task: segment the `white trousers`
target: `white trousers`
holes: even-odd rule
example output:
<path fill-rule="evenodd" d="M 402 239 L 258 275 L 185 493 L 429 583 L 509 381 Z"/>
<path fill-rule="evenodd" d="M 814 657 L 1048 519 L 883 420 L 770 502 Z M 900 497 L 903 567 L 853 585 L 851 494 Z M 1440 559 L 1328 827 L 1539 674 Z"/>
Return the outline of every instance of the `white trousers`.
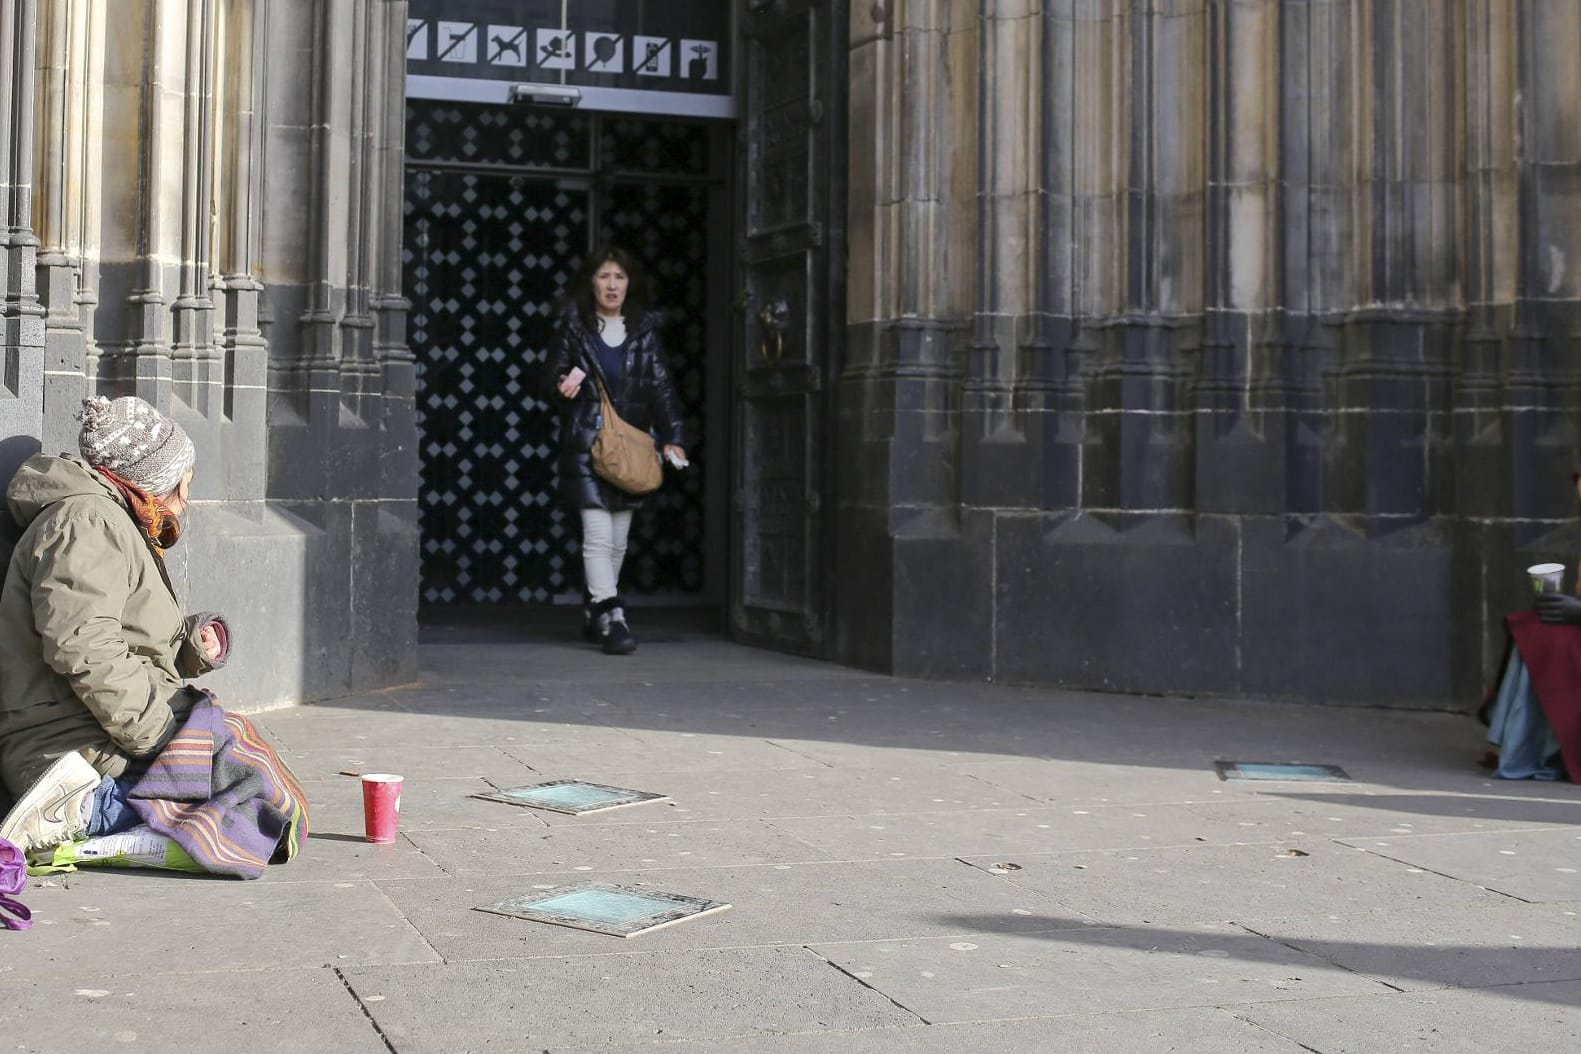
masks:
<path fill-rule="evenodd" d="M 598 508 L 585 508 L 580 511 L 582 522 L 582 554 L 586 584 L 593 604 L 617 595 L 619 578 L 626 551 L 633 510 L 627 510 L 613 513 Z"/>

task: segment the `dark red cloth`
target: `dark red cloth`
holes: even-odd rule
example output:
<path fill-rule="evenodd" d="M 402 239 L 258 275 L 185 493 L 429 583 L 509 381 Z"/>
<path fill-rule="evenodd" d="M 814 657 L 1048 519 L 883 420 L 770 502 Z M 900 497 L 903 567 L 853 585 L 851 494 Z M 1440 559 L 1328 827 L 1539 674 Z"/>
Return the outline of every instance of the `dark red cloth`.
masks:
<path fill-rule="evenodd" d="M 1534 612 L 1520 612 L 1507 616 L 1506 622 L 1517 649 L 1529 672 L 1537 699 L 1559 743 L 1567 772 L 1572 782 L 1581 782 L 1581 628 L 1566 624 L 1543 623 Z"/>

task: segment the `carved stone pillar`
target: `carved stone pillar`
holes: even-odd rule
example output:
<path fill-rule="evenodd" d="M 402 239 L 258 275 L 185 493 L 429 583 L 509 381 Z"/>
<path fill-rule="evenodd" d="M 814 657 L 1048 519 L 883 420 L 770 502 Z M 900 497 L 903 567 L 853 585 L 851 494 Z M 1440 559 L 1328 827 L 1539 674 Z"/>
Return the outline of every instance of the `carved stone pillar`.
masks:
<path fill-rule="evenodd" d="M 986 642 L 976 634 L 991 621 L 986 598 L 964 564 L 927 578 L 906 574 L 902 566 L 923 562 L 965 530 L 959 498 L 965 480 L 960 389 L 964 348 L 975 297 L 977 204 L 956 194 L 975 183 L 979 163 L 973 117 L 978 108 L 978 13 L 973 5 L 934 0 L 850 5 L 849 223 L 846 353 L 839 382 L 838 433 L 838 534 L 837 595 L 848 614 L 838 622 L 838 651 L 850 660 L 876 666 L 919 661 L 938 671 L 959 671 L 985 659 Z M 906 630 L 941 590 L 973 608 L 972 628 L 944 645 Z M 853 614 L 859 610 L 884 613 L 877 619 Z"/>
<path fill-rule="evenodd" d="M 1485 519 L 1510 515 L 1511 495 L 1503 447 L 1506 431 L 1502 409 L 1504 336 L 1510 332 L 1519 277 L 1520 213 L 1517 188 L 1518 102 L 1520 94 L 1515 56 L 1516 22 L 1513 0 L 1475 0 L 1466 7 L 1465 36 L 1465 271 L 1464 298 L 1468 315 L 1454 395 L 1457 512 Z"/>
<path fill-rule="evenodd" d="M 1107 96 L 1103 56 L 1092 52 L 1086 42 L 1096 18 L 1091 11 L 1070 0 L 1043 4 L 1038 35 L 1037 76 L 1036 226 L 1030 256 L 1036 274 L 1031 333 L 1023 346 L 1017 381 L 1017 404 L 1024 416 L 1024 426 L 1038 484 L 1038 508 L 1074 509 L 1080 506 L 1081 447 L 1085 432 L 1085 393 L 1081 373 L 1083 353 L 1092 350 L 1082 329 L 1085 269 L 1091 250 L 1083 233 L 1089 221 L 1083 190 L 1098 182 L 1085 115 L 1102 109 Z"/>
<path fill-rule="evenodd" d="M 84 177 L 82 136 L 72 134 L 86 115 L 85 55 L 89 3 L 82 0 L 47 0 L 39 14 L 39 49 L 37 65 L 36 165 L 38 194 L 35 204 L 40 245 L 37 263 L 37 283 L 45 313 L 44 446 L 52 451 L 74 448 L 77 426 L 72 417 L 87 389 L 86 325 L 80 312 L 79 289 L 83 261 L 79 205 Z"/>
<path fill-rule="evenodd" d="M 377 146 L 386 83 L 386 49 L 381 46 L 387 27 L 380 0 L 352 0 L 350 7 L 350 60 L 352 68 L 363 72 L 350 86 L 345 227 L 347 246 L 343 283 L 346 300 L 344 314 L 339 323 L 341 351 L 340 374 L 344 411 L 364 423 L 375 416 L 379 367 L 372 352 L 375 335 L 372 305 L 375 260 L 382 249 L 384 231 L 376 219 L 380 213 L 383 188 L 378 169 Z"/>
<path fill-rule="evenodd" d="M 181 122 L 179 140 L 181 144 L 179 278 L 171 313 L 172 345 L 171 352 L 174 389 L 182 400 L 206 420 L 219 414 L 222 394 L 214 335 L 214 303 L 209 286 L 213 262 L 212 227 L 215 209 L 213 178 L 214 133 L 216 0 L 186 0 L 182 39 L 183 68 L 180 83 Z"/>
<path fill-rule="evenodd" d="M 215 87 L 217 97 L 218 211 L 214 248 L 218 325 L 216 346 L 222 378 L 222 409 L 228 449 L 266 450 L 266 397 L 268 346 L 260 329 L 260 297 L 263 287 L 256 277 L 264 168 L 262 146 L 268 72 L 265 56 L 268 0 L 228 0 L 218 10 L 219 75 Z M 256 500 L 265 496 L 266 464 L 262 456 L 229 458 L 226 494 L 234 498 Z"/>
<path fill-rule="evenodd" d="M 44 335 L 43 310 L 35 290 L 37 240 L 32 225 L 34 97 L 37 12 L 34 0 L 0 0 L 0 112 L 6 113 L 10 135 L 0 138 L 0 257 L 0 407 L 0 423 L 7 437 L 0 441 L 0 478 L 6 479 L 21 461 L 37 450 L 42 428 L 42 374 Z M 8 524 L 0 533 L 0 541 L 9 541 L 12 532 Z"/>
<path fill-rule="evenodd" d="M 975 278 L 971 339 L 967 351 L 967 378 L 963 389 L 961 495 L 966 506 L 993 507 L 1005 504 L 1007 481 L 1019 474 L 1004 463 L 1006 457 L 1025 467 L 1027 450 L 1023 425 L 1013 410 L 1019 347 L 1034 336 L 1031 323 L 1036 272 L 1027 266 L 1037 226 L 1037 176 L 1032 160 L 1040 149 L 1037 98 L 1039 20 L 1018 4 L 982 0 L 977 25 L 976 217 Z"/>
<path fill-rule="evenodd" d="M 1447 492 L 1447 478 L 1434 476 L 1442 462 L 1422 454 L 1446 440 L 1450 346 L 1460 317 L 1457 193 L 1458 110 L 1454 101 L 1459 69 L 1456 6 L 1397 0 L 1353 8 L 1351 53 L 1370 55 L 1370 62 L 1357 63 L 1353 85 L 1356 121 L 1350 129 L 1351 171 L 1345 174 L 1353 222 L 1347 269 L 1353 280 L 1338 332 L 1343 356 L 1337 394 L 1338 436 L 1331 449 L 1325 483 L 1325 509 L 1375 538 L 1427 522 Z"/>
<path fill-rule="evenodd" d="M 350 177 L 350 124 L 354 81 L 351 64 L 353 44 L 351 6 L 324 0 L 300 1 L 295 6 L 315 24 L 308 71 L 307 117 L 309 141 L 306 304 L 300 316 L 301 350 L 293 390 L 304 416 L 315 422 L 326 438 L 339 422 L 341 339 L 339 321 L 345 311 L 347 291 L 344 285 L 348 252 L 346 198 Z"/>
<path fill-rule="evenodd" d="M 378 186 L 380 207 L 374 213 L 381 251 L 371 255 L 372 305 L 377 320 L 374 348 L 388 375 L 410 372 L 415 359 L 405 337 L 405 317 L 411 306 L 403 294 L 402 246 L 403 234 L 402 206 L 404 190 L 405 82 L 406 0 L 386 0 L 375 9 L 382 22 L 377 42 L 386 75 L 372 81 L 378 120 L 373 147 L 374 163 L 373 178 Z M 398 383 L 395 389 L 411 396 L 411 389 Z"/>
<path fill-rule="evenodd" d="M 1508 402 L 1515 490 L 1513 516 L 1524 522 L 1520 540 L 1530 542 L 1574 516 L 1574 498 L 1552 482 L 1565 478 L 1578 446 L 1577 416 L 1581 378 L 1576 337 L 1581 328 L 1581 206 L 1581 70 L 1572 58 L 1581 45 L 1581 22 L 1573 5 L 1545 0 L 1517 0 L 1517 53 L 1520 107 L 1518 185 L 1521 239 L 1513 339 L 1505 395 Z"/>
<path fill-rule="evenodd" d="M 1326 389 L 1337 369 L 1338 341 L 1322 320 L 1344 304 L 1345 248 L 1352 216 L 1343 161 L 1351 139 L 1347 121 L 1354 85 L 1340 57 L 1349 54 L 1349 0 L 1316 2 L 1284 5 L 1280 7 L 1277 160 L 1279 179 L 1276 217 L 1279 251 L 1275 264 L 1273 296 L 1283 323 L 1277 337 L 1283 361 L 1270 361 L 1262 394 L 1266 405 L 1287 409 L 1282 494 L 1286 514 L 1313 517 L 1323 511 L 1326 453 L 1335 434 L 1332 400 Z"/>
<path fill-rule="evenodd" d="M 1200 512 L 1277 514 L 1283 511 L 1284 414 L 1282 385 L 1266 382 L 1281 375 L 1286 345 L 1276 338 L 1273 314 L 1277 233 L 1278 134 L 1280 65 L 1279 4 L 1273 0 L 1245 0 L 1235 3 L 1210 5 L 1207 10 L 1207 92 L 1203 336 L 1193 398 L 1195 412 L 1195 507 Z"/>
<path fill-rule="evenodd" d="M 1113 24 L 1124 95 L 1109 142 L 1123 160 L 1123 208 L 1117 240 L 1122 297 L 1120 315 L 1108 319 L 1089 407 L 1089 431 L 1093 438 L 1082 472 L 1084 505 L 1128 526 L 1190 509 L 1192 409 L 1182 402 L 1190 368 L 1186 354 L 1199 346 L 1203 288 L 1206 92 L 1200 73 L 1207 34 L 1206 0 L 1184 0 L 1167 5 L 1117 4 Z"/>

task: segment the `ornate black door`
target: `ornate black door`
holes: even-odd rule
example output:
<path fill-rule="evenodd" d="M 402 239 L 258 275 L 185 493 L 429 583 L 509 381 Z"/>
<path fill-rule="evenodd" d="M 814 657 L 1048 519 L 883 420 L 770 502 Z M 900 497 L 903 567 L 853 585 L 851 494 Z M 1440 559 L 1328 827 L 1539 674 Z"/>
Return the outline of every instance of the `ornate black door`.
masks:
<path fill-rule="evenodd" d="M 833 471 L 831 386 L 838 367 L 844 325 L 845 121 L 849 7 L 846 0 L 745 0 L 741 21 L 741 118 L 738 185 L 741 191 L 739 337 L 736 343 L 735 470 L 732 627 L 739 639 L 810 654 L 824 654 L 832 642 L 827 626 L 829 529 Z"/>
<path fill-rule="evenodd" d="M 597 242 L 616 240 L 648 265 L 658 301 L 668 315 L 666 351 L 696 443 L 689 471 L 675 474 L 636 518 L 622 591 L 673 603 L 720 602 L 723 570 L 709 565 L 725 528 L 706 496 L 714 466 L 728 463 L 727 441 L 715 438 L 709 401 L 710 349 L 719 344 L 729 290 L 710 280 L 717 251 L 709 234 L 729 208 L 721 198 L 728 162 L 721 131 L 706 123 L 543 111 L 524 108 L 413 99 L 408 105 L 404 286 L 412 304 L 409 334 L 419 367 L 420 509 L 422 536 L 422 601 L 425 606 L 578 602 L 581 586 L 578 528 L 556 492 L 557 428 L 554 409 L 539 399 L 536 382 L 553 330 L 557 302 L 582 254 Z"/>

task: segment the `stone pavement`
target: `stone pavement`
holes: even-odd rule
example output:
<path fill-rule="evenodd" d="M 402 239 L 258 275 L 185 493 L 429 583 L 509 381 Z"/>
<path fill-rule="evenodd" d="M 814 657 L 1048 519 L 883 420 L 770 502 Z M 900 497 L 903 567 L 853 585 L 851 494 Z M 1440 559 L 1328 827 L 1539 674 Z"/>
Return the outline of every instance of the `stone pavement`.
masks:
<path fill-rule="evenodd" d="M 301 860 L 252 884 L 154 873 L 90 872 L 32 882 L 25 896 L 40 922 L 29 934 L 0 934 L 0 1050 L 361 1051 L 745 1052 L 1164 1052 L 1299 1054 L 1555 1050 L 1581 1039 L 1581 800 L 1573 785 L 1497 784 L 1478 771 L 1479 727 L 1450 714 L 1135 698 L 891 679 L 736 647 L 695 633 L 650 633 L 636 659 L 608 659 L 571 640 L 435 631 L 421 653 L 421 685 L 261 717 L 310 792 L 314 834 Z M 512 895 L 593 877 L 730 901 L 733 911 L 626 940 L 473 911 Z M 674 800 L 576 819 L 472 799 L 476 791 L 575 776 L 665 792 Z M 389 847 L 362 842 L 359 788 L 337 770 L 396 770 L 407 777 L 401 842 Z M 1336 762 L 1359 782 L 1324 785 L 1221 783 L 1211 767 L 1219 759 Z"/>

